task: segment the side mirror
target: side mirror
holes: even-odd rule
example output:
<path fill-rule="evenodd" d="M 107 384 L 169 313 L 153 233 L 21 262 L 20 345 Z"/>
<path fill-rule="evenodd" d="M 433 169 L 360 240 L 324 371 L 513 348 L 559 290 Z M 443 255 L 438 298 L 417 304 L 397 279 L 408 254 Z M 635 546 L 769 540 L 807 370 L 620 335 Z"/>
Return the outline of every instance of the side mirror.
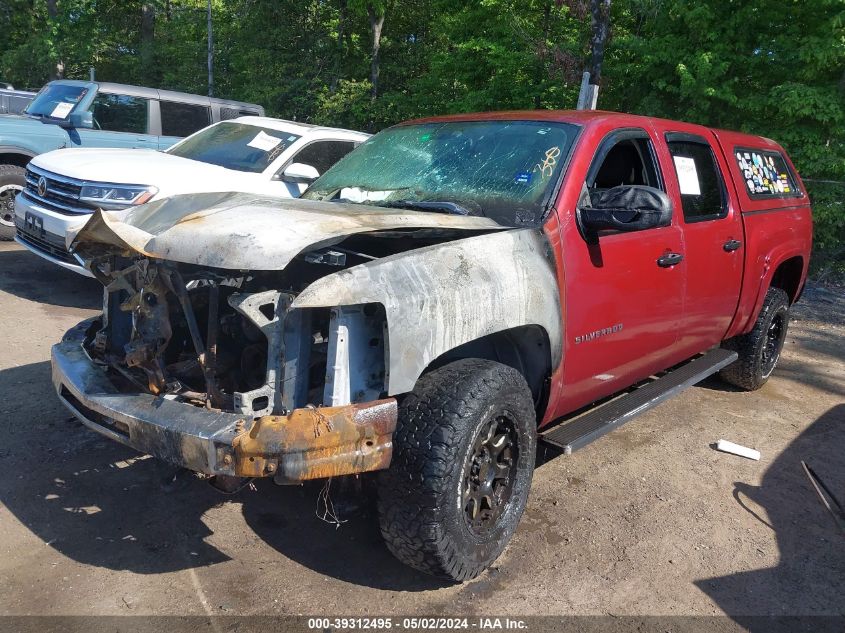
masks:
<path fill-rule="evenodd" d="M 614 187 L 597 195 L 591 206 L 580 207 L 577 212 L 577 218 L 580 231 L 589 243 L 597 243 L 599 230 L 613 230 L 629 232 L 667 226 L 671 223 L 673 210 L 671 200 L 664 192 L 652 187 L 636 185 Z"/>
<path fill-rule="evenodd" d="M 283 172 L 280 179 L 285 182 L 300 184 L 309 184 L 318 178 L 320 174 L 317 169 L 310 165 L 293 162 Z"/>
<path fill-rule="evenodd" d="M 93 115 L 90 111 L 75 112 L 71 112 L 66 119 L 63 119 L 59 124 L 60 126 L 65 128 L 88 129 L 93 129 Z"/>

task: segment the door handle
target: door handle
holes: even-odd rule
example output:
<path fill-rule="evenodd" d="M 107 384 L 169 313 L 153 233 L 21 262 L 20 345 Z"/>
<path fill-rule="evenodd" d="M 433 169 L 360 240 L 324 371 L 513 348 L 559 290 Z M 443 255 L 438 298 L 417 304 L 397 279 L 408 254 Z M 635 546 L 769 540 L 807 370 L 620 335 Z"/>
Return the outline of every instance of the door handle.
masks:
<path fill-rule="evenodd" d="M 657 265 L 664 268 L 668 268 L 676 265 L 680 263 L 683 259 L 683 255 L 676 253 L 668 253 L 657 259 Z"/>
<path fill-rule="evenodd" d="M 741 246 L 742 243 L 738 240 L 732 239 L 724 243 L 723 248 L 725 252 L 732 252 L 738 250 Z"/>

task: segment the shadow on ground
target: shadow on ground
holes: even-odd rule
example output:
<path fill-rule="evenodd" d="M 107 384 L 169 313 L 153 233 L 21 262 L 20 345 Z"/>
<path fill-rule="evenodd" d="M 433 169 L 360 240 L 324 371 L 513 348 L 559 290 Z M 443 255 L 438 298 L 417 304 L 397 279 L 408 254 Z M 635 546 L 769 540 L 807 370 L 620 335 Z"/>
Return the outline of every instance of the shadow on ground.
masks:
<path fill-rule="evenodd" d="M 417 591 L 444 586 L 441 582 L 413 571 L 396 561 L 382 543 L 374 515 L 353 517 L 339 529 L 320 520 L 315 512 L 322 482 L 298 487 L 279 487 L 268 481 L 259 481 L 255 491 L 246 489 L 228 498 L 192 475 L 183 476 L 169 493 L 161 487 L 169 472 L 151 458 L 142 458 L 132 450 L 101 437 L 74 420 L 51 393 L 49 361 L 0 371 L 0 403 L 15 401 L 27 403 L 12 410 L 1 411 L 0 426 L 5 439 L 0 451 L 0 502 L 36 536 L 66 556 L 84 564 L 144 574 L 155 574 L 212 565 L 229 560 L 229 556 L 207 540 L 212 534 L 202 517 L 208 510 L 220 504 L 239 504 L 249 533 L 236 538 L 248 540 L 255 534 L 284 556 L 319 573 L 359 585 L 403 591 Z"/>
<path fill-rule="evenodd" d="M 756 612 L 763 596 L 766 603 L 779 605 L 780 611 L 769 615 L 832 614 L 845 614 L 842 580 L 845 576 L 845 536 L 821 504 L 802 468 L 801 461 L 807 462 L 840 499 L 845 495 L 845 403 L 830 409 L 802 433 L 783 451 L 766 471 L 760 486 L 754 486 L 741 482 L 734 482 L 734 496 L 737 502 L 756 519 L 774 531 L 780 555 L 780 563 L 775 567 L 697 581 L 696 585 L 707 594 L 728 614 L 740 616 L 749 611 Z M 752 631 L 760 630 L 753 625 L 757 620 L 736 618 L 737 622 L 748 625 Z"/>
<path fill-rule="evenodd" d="M 102 286 L 95 280 L 64 269 L 20 247 L 4 244 L 4 249 L 0 251 L 0 290 L 27 300 L 60 306 L 79 308 L 98 308 L 102 302 Z"/>

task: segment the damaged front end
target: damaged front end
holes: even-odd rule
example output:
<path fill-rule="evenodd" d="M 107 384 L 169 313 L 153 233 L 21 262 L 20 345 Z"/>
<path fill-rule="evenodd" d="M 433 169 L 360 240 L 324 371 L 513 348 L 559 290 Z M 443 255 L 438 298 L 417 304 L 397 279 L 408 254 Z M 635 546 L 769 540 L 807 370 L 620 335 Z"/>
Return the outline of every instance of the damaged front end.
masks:
<path fill-rule="evenodd" d="M 89 249 L 86 263 L 105 288 L 103 314 L 70 330 L 53 349 L 53 377 L 59 398 L 89 427 L 113 439 L 174 464 L 208 475 L 239 477 L 274 477 L 279 484 L 380 470 L 389 466 L 397 414 L 396 399 L 386 397 L 384 318 L 377 305 L 365 305 L 334 309 L 291 309 L 298 286 L 280 272 L 233 272 L 162 260 L 117 249 Z M 342 368 L 349 354 L 343 323 L 351 319 L 366 337 L 366 348 L 352 351 L 367 355 L 371 372 L 351 382 L 353 390 L 336 388 L 335 382 L 350 383 Z"/>
<path fill-rule="evenodd" d="M 430 364 L 456 348 L 491 334 L 535 323 L 547 334 L 551 350 L 559 349 L 559 306 L 553 266 L 542 232 L 532 229 L 507 230 L 490 219 L 301 200 L 282 201 L 239 194 L 178 196 L 135 208 L 124 219 L 98 210 L 67 246 L 105 287 L 103 315 L 73 329 L 53 349 L 53 380 L 59 397 L 87 426 L 115 440 L 169 462 L 208 475 L 236 477 L 272 476 L 281 483 L 375 471 L 389 466 L 397 417 L 396 396 L 409 392 Z"/>

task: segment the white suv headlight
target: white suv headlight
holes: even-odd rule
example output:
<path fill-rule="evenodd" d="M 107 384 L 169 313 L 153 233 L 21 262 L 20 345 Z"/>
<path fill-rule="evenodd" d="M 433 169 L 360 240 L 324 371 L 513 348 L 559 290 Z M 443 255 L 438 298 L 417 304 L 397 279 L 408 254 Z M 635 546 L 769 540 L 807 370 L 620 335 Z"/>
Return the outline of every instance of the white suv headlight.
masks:
<path fill-rule="evenodd" d="M 86 184 L 81 189 L 79 201 L 108 209 L 121 209 L 130 206 L 143 204 L 151 199 L 158 191 L 157 187 L 125 186 Z"/>

